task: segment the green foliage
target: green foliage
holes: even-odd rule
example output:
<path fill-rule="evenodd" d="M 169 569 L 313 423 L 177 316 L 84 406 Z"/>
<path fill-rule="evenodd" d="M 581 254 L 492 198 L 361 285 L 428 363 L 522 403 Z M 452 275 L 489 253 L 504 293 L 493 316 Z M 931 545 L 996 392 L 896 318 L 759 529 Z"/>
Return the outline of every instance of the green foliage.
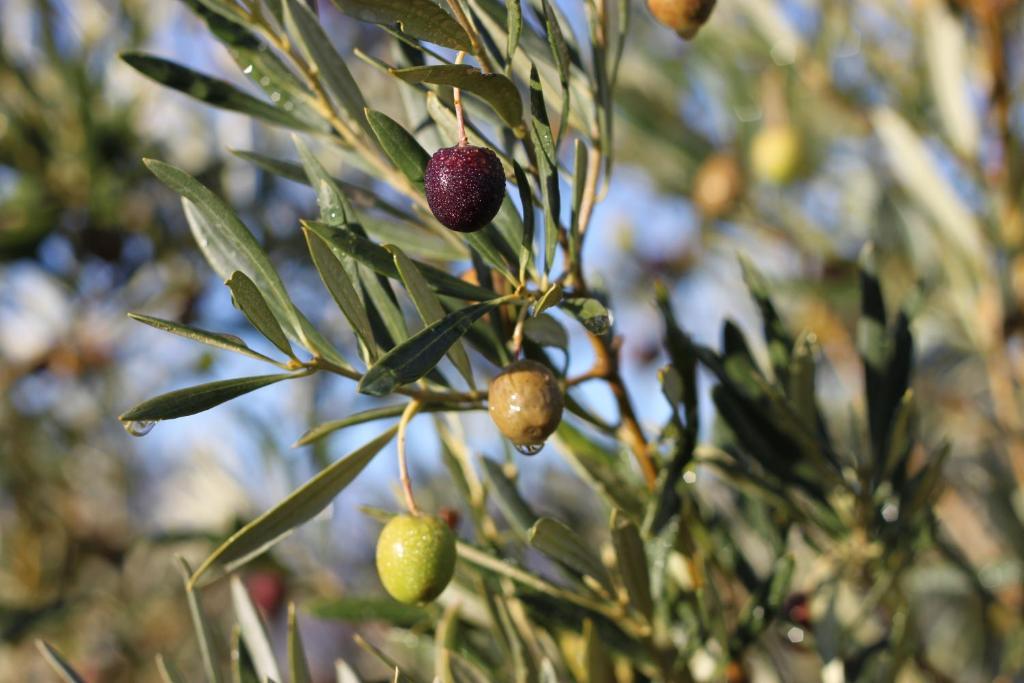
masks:
<path fill-rule="evenodd" d="M 319 212 L 294 225 L 326 290 L 352 331 L 355 350 L 333 341 L 298 309 L 265 248 L 237 213 L 208 185 L 172 164 L 147 159 L 149 170 L 177 195 L 199 248 L 253 328 L 287 358 L 278 362 L 231 336 L 140 314 L 131 317 L 155 328 L 284 369 L 288 372 L 215 381 L 157 396 L 120 415 L 126 426 L 192 415 L 274 383 L 333 374 L 365 398 L 395 397 L 312 426 L 295 444 L 304 447 L 342 429 L 393 417 L 399 422 L 344 458 L 319 461 L 311 479 L 214 548 L 194 573 L 181 561 L 203 670 L 208 680 L 283 680 L 267 626 L 237 573 L 328 507 L 395 440 L 409 520 L 419 519 L 405 460 L 406 433 L 418 412 L 432 416 L 450 478 L 443 501 L 459 498 L 473 524 L 458 540 L 456 578 L 438 606 L 408 607 L 367 595 L 318 596 L 308 610 L 322 618 L 388 624 L 390 643 L 378 646 L 357 635 L 356 642 L 399 680 L 628 682 L 744 679 L 748 672 L 785 677 L 796 667 L 836 671 L 851 680 L 890 680 L 937 668 L 917 650 L 925 632 L 912 622 L 923 606 L 906 586 L 929 570 L 950 568 L 969 578 L 971 597 L 989 610 L 980 621 L 990 648 L 970 671 L 1009 675 L 1013 668 L 1005 630 L 991 615 L 1004 607 L 941 532 L 938 510 L 949 444 L 921 433 L 922 409 L 914 390 L 916 299 L 928 283 L 904 283 L 887 299 L 907 301 L 893 317 L 883 292 L 883 245 L 868 241 L 855 271 L 861 307 L 845 311 L 864 388 L 841 417 L 825 409 L 818 382 L 830 369 L 815 334 L 790 327 L 785 288 L 742 257 L 738 269 L 763 326 L 755 338 L 730 319 L 722 324 L 720 349 L 699 343 L 685 331 L 664 283 L 654 287 L 666 364 L 658 374 L 665 424 L 641 425 L 623 377 L 610 295 L 589 284 L 584 255 L 594 209 L 611 179 L 616 102 L 629 125 L 664 130 L 646 117 L 676 109 L 634 84 L 617 99 L 630 3 L 581 2 L 589 40 L 581 42 L 554 2 L 452 1 L 448 3 L 335 1 L 342 13 L 379 26 L 394 50 L 392 60 L 361 54 L 405 100 L 407 124 L 381 112 L 310 4 L 299 0 L 258 3 L 188 2 L 247 74 L 254 68 L 279 87 L 266 102 L 231 85 L 153 56 L 127 52 L 122 59 L 146 76 L 206 102 L 294 129 L 298 162 L 239 152 L 267 173 L 311 186 Z M 486 394 L 474 382 L 520 356 L 559 368 L 568 413 L 552 439 L 602 520 L 594 528 L 526 493 L 515 462 L 482 457 L 458 425 L 459 414 L 485 408 Z M 923 141 L 896 112 L 877 106 L 863 118 L 877 133 L 906 193 L 963 258 L 939 269 L 967 292 L 954 308 L 970 342 L 987 352 L 992 332 L 972 329 L 968 312 L 999 288 L 985 278 L 983 233 L 955 193 L 933 193 L 948 184 L 928 160 Z M 452 140 L 462 113 L 470 117 L 469 140 L 496 149 L 519 202 L 507 198 L 493 224 L 467 236 L 446 231 L 430 214 L 422 192 L 427 140 Z M 700 175 L 685 170 L 712 145 L 687 126 L 678 136 L 656 141 L 650 172 L 665 183 Z M 234 623 L 228 663 L 216 659 L 219 644 L 200 603 L 202 589 L 229 574 Z M 287 670 L 293 682 L 312 679 L 294 604 L 288 613 Z M 601 382 L 618 408 L 614 422 L 594 414 L 577 390 L 586 382 Z M 564 376 L 577 349 L 572 337 L 589 341 L 594 367 L 580 376 Z M 338 155 L 362 174 L 335 180 L 320 160 L 322 150 Z M 49 664 L 67 680 L 79 680 L 55 649 L 40 646 Z M 795 219 L 789 238 L 817 256 L 816 243 Z M 967 144 L 956 105 L 945 105 L 962 154 Z M 785 33 L 785 18 L 759 4 L 763 24 Z M 700 369 L 711 379 L 710 405 L 701 405 Z M 791 663 L 789 645 L 815 662 Z M 471 66 L 441 48 L 470 52 Z M 343 664 L 337 678 L 352 681 L 356 674 Z M 660 171 L 661 158 L 687 160 Z M 1003 408 L 998 428 L 1013 431 Z M 177 677 L 161 659 L 162 677 Z M 454 274 L 469 261 L 471 277 Z"/>

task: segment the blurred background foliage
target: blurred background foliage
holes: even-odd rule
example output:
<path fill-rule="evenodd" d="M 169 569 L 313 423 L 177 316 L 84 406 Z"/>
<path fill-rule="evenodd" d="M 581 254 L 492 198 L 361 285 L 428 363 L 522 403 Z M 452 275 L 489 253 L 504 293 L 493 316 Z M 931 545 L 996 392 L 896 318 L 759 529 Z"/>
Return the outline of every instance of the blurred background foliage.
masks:
<path fill-rule="evenodd" d="M 662 328 L 649 287 L 658 275 L 675 295 L 677 319 L 697 341 L 716 348 L 723 319 L 734 319 L 745 332 L 757 329 L 756 308 L 745 293 L 736 254 L 745 254 L 767 275 L 788 329 L 812 333 L 825 365 L 818 378 L 823 413 L 855 435 L 864 381 L 858 355 L 858 254 L 871 240 L 888 310 L 911 309 L 916 345 L 915 393 L 925 451 L 949 443 L 937 530 L 948 563 L 912 574 L 901 587 L 921 609 L 902 615 L 921 643 L 912 680 L 1005 680 L 1023 668 L 1024 428 L 1020 391 L 1024 362 L 1024 107 L 1024 15 L 1016 0 L 723 0 L 699 38 L 688 44 L 654 23 L 638 2 L 617 89 L 616 170 L 587 245 L 591 276 L 610 290 L 624 342 L 625 375 L 638 396 L 656 395 Z M 31 643 L 38 636 L 58 644 L 91 681 L 156 681 L 155 652 L 186 662 L 194 646 L 173 553 L 194 557 L 303 480 L 345 443 L 331 440 L 300 452 L 287 449 L 304 428 L 355 407 L 331 381 L 289 382 L 258 402 L 229 406 L 147 436 L 145 457 L 112 416 L 173 380 L 227 376 L 238 363 L 127 322 L 124 310 L 142 310 L 201 327 L 242 333 L 244 320 L 229 307 L 191 241 L 176 199 L 145 172 L 140 157 L 167 158 L 225 196 L 260 238 L 299 302 L 330 330 L 343 327 L 309 268 L 296 218 L 312 215 L 313 195 L 230 154 L 229 147 L 291 157 L 281 132 L 160 89 L 115 58 L 139 46 L 247 87 L 227 53 L 210 39 L 184 3 L 99 0 L 4 0 L 0 13 L 0 680 L 51 680 Z M 391 460 L 374 465 L 357 496 L 246 571 L 246 584 L 280 636 L 284 600 L 377 589 L 370 567 L 373 527 L 352 523 L 358 503 L 390 504 L 394 469 Z M 519 468 L 528 501 L 581 532 L 605 524 L 584 483 L 549 450 Z M 795 591 L 770 654 L 795 681 L 823 664 L 803 640 L 826 609 L 816 595 Z M 753 139 L 766 124 L 790 124 L 799 138 L 799 164 L 784 184 L 758 180 Z M 307 618 L 306 639 L 317 680 L 328 680 L 336 655 L 373 667 L 351 644 L 351 627 L 323 615 Z M 337 46 L 387 57 L 378 34 L 321 4 L 321 16 Z M 416 472 L 427 508 L 449 502 L 438 455 L 427 446 Z M 360 87 L 385 112 L 391 91 L 371 66 L 351 59 Z M 646 426 L 662 424 L 668 408 L 640 400 L 639 416 Z M 223 587 L 205 595 L 210 614 L 223 613 L 228 597 Z M 586 32 L 577 2 L 559 2 L 574 30 Z M 698 468 L 705 496 L 725 495 L 716 477 Z M 574 363 L 586 370 L 585 340 L 573 339 Z M 594 410 L 614 412 L 610 399 L 596 391 Z M 711 408 L 707 377 L 702 376 L 702 407 Z M 753 354 L 767 366 L 768 348 L 754 343 Z M 794 585 L 813 586 L 813 576 L 796 577 Z M 361 632 L 383 637 L 370 623 Z"/>

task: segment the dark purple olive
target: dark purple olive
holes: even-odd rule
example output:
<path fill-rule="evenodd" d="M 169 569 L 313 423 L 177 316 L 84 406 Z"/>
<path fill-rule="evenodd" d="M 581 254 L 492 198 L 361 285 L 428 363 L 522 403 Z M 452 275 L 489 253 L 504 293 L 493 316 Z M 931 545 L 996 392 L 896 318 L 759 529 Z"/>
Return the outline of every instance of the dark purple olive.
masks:
<path fill-rule="evenodd" d="M 496 154 L 490 149 L 467 145 L 439 149 L 428 161 L 424 178 L 426 198 L 433 215 L 446 227 L 459 232 L 473 232 L 486 226 L 498 212 L 505 194 L 505 178 L 502 166 Z"/>

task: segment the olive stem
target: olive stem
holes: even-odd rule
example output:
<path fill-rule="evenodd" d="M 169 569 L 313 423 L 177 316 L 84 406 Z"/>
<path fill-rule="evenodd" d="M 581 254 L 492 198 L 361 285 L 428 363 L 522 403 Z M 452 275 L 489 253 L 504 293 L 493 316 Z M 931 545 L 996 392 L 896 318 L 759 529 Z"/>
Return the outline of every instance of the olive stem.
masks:
<path fill-rule="evenodd" d="M 462 106 L 461 88 L 457 87 L 453 87 L 453 101 L 457 119 L 458 137 L 458 147 L 464 147 L 468 145 L 468 139 L 465 126 L 463 104 Z M 455 64 L 461 64 L 465 56 L 465 52 L 461 51 L 456 55 Z"/>
<path fill-rule="evenodd" d="M 406 505 L 412 516 L 421 514 L 414 499 L 406 454 L 406 430 L 409 422 L 418 411 L 421 405 L 419 401 L 413 400 L 407 405 L 400 418 L 397 435 L 397 450 L 401 484 Z"/>
<path fill-rule="evenodd" d="M 529 304 L 524 304 L 521 308 L 517 317 L 516 323 L 513 331 L 511 352 L 513 360 L 518 359 L 522 352 L 525 322 L 529 308 Z"/>

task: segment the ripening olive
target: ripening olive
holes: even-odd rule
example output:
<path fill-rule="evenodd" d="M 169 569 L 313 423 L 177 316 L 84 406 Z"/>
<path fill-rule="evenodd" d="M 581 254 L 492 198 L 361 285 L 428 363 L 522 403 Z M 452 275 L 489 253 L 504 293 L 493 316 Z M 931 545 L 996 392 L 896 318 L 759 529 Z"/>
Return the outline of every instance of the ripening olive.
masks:
<path fill-rule="evenodd" d="M 400 515 L 393 518 L 385 525 L 378 539 L 376 551 L 376 565 L 381 582 L 388 593 L 399 602 L 410 604 L 429 602 L 438 596 L 449 583 L 454 572 L 456 557 L 455 537 L 449 526 L 440 518 L 422 515 Z"/>
<path fill-rule="evenodd" d="M 563 393 L 555 376 L 550 369 L 540 363 L 530 360 L 521 360 L 508 365 L 490 384 L 488 399 L 491 418 L 503 434 L 525 453 L 535 452 L 559 425 L 564 405 Z"/>

